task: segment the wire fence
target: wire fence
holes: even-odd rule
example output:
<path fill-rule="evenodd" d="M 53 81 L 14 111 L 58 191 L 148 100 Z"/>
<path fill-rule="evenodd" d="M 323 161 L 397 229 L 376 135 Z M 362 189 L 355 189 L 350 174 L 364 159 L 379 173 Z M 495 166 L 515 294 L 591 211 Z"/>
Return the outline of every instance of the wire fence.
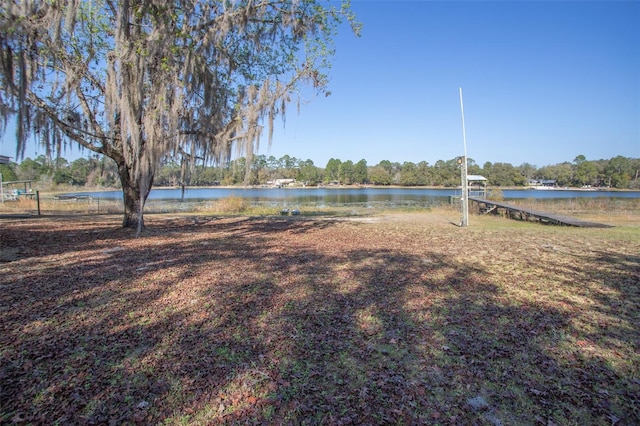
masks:
<path fill-rule="evenodd" d="M 92 197 L 62 197 L 51 195 L 42 195 L 35 193 L 5 199 L 0 206 L 0 213 L 4 214 L 44 216 L 49 215 L 75 215 L 98 214 L 121 214 L 124 210 L 124 205 L 122 199 L 104 199 Z M 152 213 L 187 212 L 196 212 L 206 207 L 206 202 L 182 202 L 162 200 L 148 200 L 145 206 L 145 212 Z"/>

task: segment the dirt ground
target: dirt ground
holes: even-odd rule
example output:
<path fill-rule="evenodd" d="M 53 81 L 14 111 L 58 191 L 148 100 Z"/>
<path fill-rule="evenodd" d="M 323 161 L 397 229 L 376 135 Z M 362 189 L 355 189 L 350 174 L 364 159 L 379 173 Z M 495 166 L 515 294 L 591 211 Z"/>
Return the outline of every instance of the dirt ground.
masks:
<path fill-rule="evenodd" d="M 640 424 L 640 224 L 629 219 L 610 229 L 584 229 L 517 222 L 495 217 L 472 216 L 468 228 L 457 227 L 458 213 L 444 210 L 433 212 L 313 217 L 236 217 L 148 215 L 143 235 L 119 228 L 120 216 L 0 218 L 0 424 L 515 424 L 548 425 L 577 424 Z"/>

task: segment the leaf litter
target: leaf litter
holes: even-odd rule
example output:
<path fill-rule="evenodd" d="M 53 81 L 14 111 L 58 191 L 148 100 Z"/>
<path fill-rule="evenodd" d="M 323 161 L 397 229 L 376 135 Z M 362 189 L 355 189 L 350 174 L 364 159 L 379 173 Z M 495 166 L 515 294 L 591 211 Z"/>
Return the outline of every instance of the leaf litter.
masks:
<path fill-rule="evenodd" d="M 151 217 L 141 239 L 117 227 L 117 218 L 99 215 L 83 221 L 55 218 L 2 221 L 0 247 L 6 255 L 0 265 L 0 424 L 440 424 L 639 424 L 640 237 L 634 228 L 591 230 L 537 226 L 479 218 L 476 225 L 464 230 L 425 214 L 400 214 L 361 221 L 326 218 L 173 218 Z"/>

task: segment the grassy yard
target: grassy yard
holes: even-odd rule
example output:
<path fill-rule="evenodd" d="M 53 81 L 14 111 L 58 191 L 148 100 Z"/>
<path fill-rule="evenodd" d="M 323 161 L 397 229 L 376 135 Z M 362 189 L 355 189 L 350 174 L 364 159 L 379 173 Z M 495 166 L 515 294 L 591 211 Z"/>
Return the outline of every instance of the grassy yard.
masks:
<path fill-rule="evenodd" d="M 24 219 L 0 218 L 0 424 L 162 424 L 166 425 L 271 424 L 596 425 L 640 425 L 640 222 L 637 215 L 598 217 L 617 226 L 609 229 L 586 229 L 540 225 L 472 215 L 470 228 L 458 228 L 459 213 L 443 209 L 421 213 L 397 213 L 351 216 L 247 217 L 147 215 L 147 231 L 139 238 L 119 228 L 120 216 L 47 217 Z"/>

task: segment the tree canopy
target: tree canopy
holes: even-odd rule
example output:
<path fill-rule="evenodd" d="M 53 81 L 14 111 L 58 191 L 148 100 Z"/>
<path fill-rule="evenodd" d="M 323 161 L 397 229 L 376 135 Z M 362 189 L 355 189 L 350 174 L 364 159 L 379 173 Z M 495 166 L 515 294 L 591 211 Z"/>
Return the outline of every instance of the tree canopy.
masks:
<path fill-rule="evenodd" d="M 288 155 L 277 158 L 261 154 L 254 156 L 250 165 L 243 156 L 215 166 L 199 166 L 194 169 L 190 179 L 191 184 L 201 186 L 230 185 L 271 185 L 278 179 L 295 179 L 299 185 L 311 186 L 325 184 L 362 184 L 415 186 L 456 187 L 460 185 L 460 168 L 455 158 L 447 161 L 438 160 L 433 166 L 425 161 L 400 163 L 384 160 L 373 166 L 368 166 L 366 160 L 362 159 L 356 163 L 333 158 L 328 161 L 325 167 L 316 166 L 311 159 L 304 160 Z M 514 166 L 509 163 L 495 163 L 487 162 L 481 167 L 468 157 L 468 173 L 486 176 L 490 187 L 521 187 L 538 184 L 540 180 L 548 180 L 560 187 L 584 187 L 626 189 L 640 189 L 640 159 L 617 156 L 610 159 L 574 161 L 574 164 L 566 162 L 539 168 L 529 163 Z M 70 163 L 61 157 L 52 162 L 42 155 L 33 160 L 28 157 L 19 164 L 13 162 L 0 167 L 14 171 L 18 180 L 35 180 L 44 185 L 57 184 L 94 187 L 99 186 L 113 188 L 118 186 L 116 164 L 107 157 L 79 158 Z M 169 160 L 161 166 L 155 177 L 155 184 L 162 186 L 183 186 L 183 163 Z M 248 179 L 245 172 L 248 165 L 250 171 Z"/>
<path fill-rule="evenodd" d="M 0 107 L 5 126 L 8 116 L 17 118 L 17 153 L 22 157 L 27 142 L 34 138 L 46 148 L 47 155 L 61 151 L 69 141 L 112 159 L 116 162 L 125 202 L 123 226 L 142 228 L 144 205 L 159 167 L 167 158 L 221 162 L 234 152 L 246 155 L 249 165 L 265 126 L 271 139 L 275 117 L 285 114 L 287 106 L 302 85 L 309 84 L 319 92 L 327 90 L 326 72 L 333 52 L 332 39 L 340 21 L 347 19 L 357 33 L 358 27 L 346 1 L 337 7 L 319 0 L 177 0 L 170 2 L 151 0 L 29 0 L 20 2 L 1 0 L 0 32 Z"/>

